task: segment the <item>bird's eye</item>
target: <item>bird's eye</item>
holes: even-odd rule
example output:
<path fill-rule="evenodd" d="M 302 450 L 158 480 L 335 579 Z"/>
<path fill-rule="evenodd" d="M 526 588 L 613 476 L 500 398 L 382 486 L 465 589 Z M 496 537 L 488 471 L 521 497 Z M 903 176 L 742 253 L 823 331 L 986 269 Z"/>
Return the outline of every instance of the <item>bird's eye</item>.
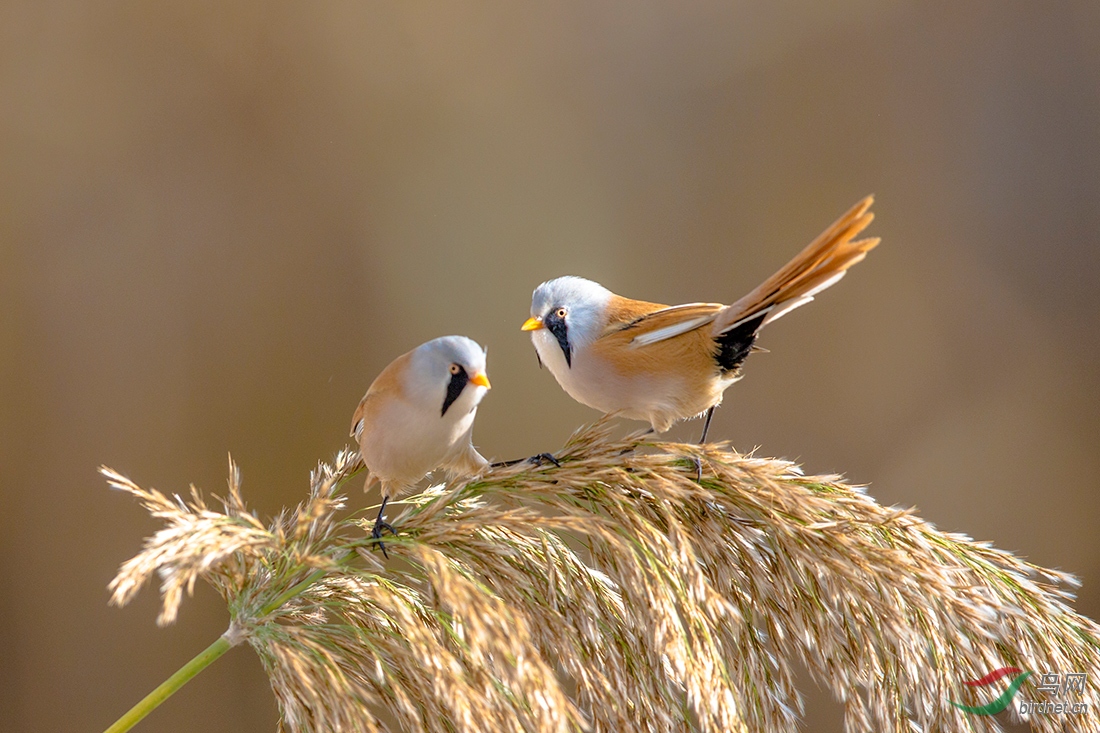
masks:
<path fill-rule="evenodd" d="M 461 368 L 458 364 L 451 363 L 449 370 L 452 375 L 456 375 L 460 372 Z"/>
<path fill-rule="evenodd" d="M 567 313 L 565 308 L 559 308 L 556 312 L 556 316 L 559 318 L 563 319 L 566 317 Z"/>

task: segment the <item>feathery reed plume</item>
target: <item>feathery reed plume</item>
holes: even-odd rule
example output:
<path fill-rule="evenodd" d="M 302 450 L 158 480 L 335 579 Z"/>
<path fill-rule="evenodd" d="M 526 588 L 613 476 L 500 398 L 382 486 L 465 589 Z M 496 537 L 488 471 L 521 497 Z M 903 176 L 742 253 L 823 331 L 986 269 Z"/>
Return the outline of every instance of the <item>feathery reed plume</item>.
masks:
<path fill-rule="evenodd" d="M 162 577 L 162 624 L 173 621 L 184 591 L 202 577 L 225 597 L 233 620 L 224 647 L 246 640 L 263 659 L 287 729 L 294 731 L 383 731 L 382 710 L 404 730 L 454 731 L 797 730 L 803 700 L 793 681 L 800 662 L 845 705 L 847 731 L 1000 730 L 997 718 L 965 712 L 951 701 L 975 702 L 962 683 L 1004 666 L 1087 675 L 1083 712 L 1069 715 L 1034 715 L 1030 724 L 1041 731 L 1100 730 L 1093 685 L 1100 674 L 1100 627 L 1067 606 L 1072 576 L 1040 568 L 964 536 L 940 532 L 908 511 L 884 507 L 835 477 L 807 477 L 792 463 L 737 454 L 723 444 L 688 445 L 610 438 L 606 419 L 575 434 L 558 456 L 561 467 L 522 465 L 492 470 L 470 481 L 432 488 L 404 503 L 387 546 L 396 557 L 384 567 L 370 548 L 372 522 L 345 515 L 337 487 L 356 470 L 357 456 L 345 451 L 313 473 L 309 499 L 265 527 L 246 510 L 235 465 L 223 513 L 210 510 L 195 489 L 187 502 L 145 489 L 104 468 L 112 485 L 133 494 L 167 524 L 121 571 L 111 586 L 113 603 L 126 603 L 155 571 Z M 696 481 L 696 456 L 705 469 Z"/>

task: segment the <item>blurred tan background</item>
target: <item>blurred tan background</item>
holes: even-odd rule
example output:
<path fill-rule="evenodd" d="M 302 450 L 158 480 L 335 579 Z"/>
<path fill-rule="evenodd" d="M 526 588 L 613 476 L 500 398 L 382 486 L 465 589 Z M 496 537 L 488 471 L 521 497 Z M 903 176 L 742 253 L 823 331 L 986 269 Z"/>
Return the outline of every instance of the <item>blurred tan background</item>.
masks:
<path fill-rule="evenodd" d="M 564 273 L 588 276 L 625 295 L 665 302 L 736 299 L 779 266 L 857 199 L 874 191 L 882 245 L 840 285 L 769 330 L 716 417 L 711 436 L 802 462 L 810 472 L 843 472 L 885 504 L 914 505 L 939 527 L 967 533 L 1083 578 L 1078 609 L 1100 617 L 1098 396 L 1100 386 L 1100 5 L 1094 3 L 699 2 L 508 3 L 22 2 L 0 2 L 0 481 L 4 509 L 0 551 L 0 727 L 14 731 L 99 731 L 225 629 L 227 613 L 210 589 L 201 588 L 173 628 L 156 629 L 156 589 L 123 610 L 108 608 L 106 584 L 157 524 L 95 474 L 102 462 L 163 491 L 224 490 L 227 451 L 242 463 L 247 497 L 265 517 L 301 497 L 310 468 L 345 444 L 351 412 L 373 377 L 393 357 L 434 336 L 461 332 L 488 346 L 492 389 L 479 414 L 475 441 L 486 455 L 509 458 L 557 448 L 573 428 L 597 414 L 572 402 L 537 364 L 527 336 L 519 332 L 535 284 Z M 272 731 L 276 707 L 256 657 L 244 647 L 229 654 L 141 724 L 144 731 Z M 809 701 L 807 730 L 839 730 L 837 707 L 816 693 Z M 697 436 L 699 422 L 673 429 L 676 439 Z"/>

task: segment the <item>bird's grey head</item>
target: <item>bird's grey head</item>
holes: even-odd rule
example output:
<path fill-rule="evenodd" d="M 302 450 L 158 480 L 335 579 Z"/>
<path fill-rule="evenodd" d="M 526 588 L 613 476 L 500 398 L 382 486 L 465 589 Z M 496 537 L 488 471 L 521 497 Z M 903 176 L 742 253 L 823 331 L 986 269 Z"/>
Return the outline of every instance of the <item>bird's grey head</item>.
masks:
<path fill-rule="evenodd" d="M 409 377 L 406 384 L 406 390 L 425 400 L 444 417 L 449 413 L 463 415 L 476 407 L 490 386 L 486 372 L 486 359 L 487 351 L 474 341 L 464 336 L 444 336 L 424 343 L 412 352 Z"/>
<path fill-rule="evenodd" d="M 544 329 L 555 339 L 562 350 L 568 366 L 572 366 L 572 355 L 578 348 L 582 348 L 597 337 L 602 329 L 605 309 L 613 293 L 597 283 L 576 276 L 564 276 L 543 283 L 534 290 L 532 298 L 531 317 L 523 326 L 523 330 L 536 332 Z M 539 337 L 532 333 L 533 340 Z"/>

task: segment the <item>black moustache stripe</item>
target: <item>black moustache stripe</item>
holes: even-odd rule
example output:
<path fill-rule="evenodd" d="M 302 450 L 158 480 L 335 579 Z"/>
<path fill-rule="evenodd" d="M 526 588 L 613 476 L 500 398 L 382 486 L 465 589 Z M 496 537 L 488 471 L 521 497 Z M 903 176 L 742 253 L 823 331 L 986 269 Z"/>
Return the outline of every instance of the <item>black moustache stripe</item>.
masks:
<path fill-rule="evenodd" d="M 441 417 L 446 414 L 449 408 L 457 399 L 469 382 L 469 377 L 465 369 L 460 366 L 457 373 L 452 374 L 450 381 L 447 388 L 447 393 L 442 406 Z"/>
<path fill-rule="evenodd" d="M 564 319 L 558 316 L 556 310 L 548 315 L 544 320 L 544 325 L 556 339 L 563 352 L 567 364 L 571 369 L 571 356 L 572 348 L 568 339 L 568 330 L 567 325 Z"/>

